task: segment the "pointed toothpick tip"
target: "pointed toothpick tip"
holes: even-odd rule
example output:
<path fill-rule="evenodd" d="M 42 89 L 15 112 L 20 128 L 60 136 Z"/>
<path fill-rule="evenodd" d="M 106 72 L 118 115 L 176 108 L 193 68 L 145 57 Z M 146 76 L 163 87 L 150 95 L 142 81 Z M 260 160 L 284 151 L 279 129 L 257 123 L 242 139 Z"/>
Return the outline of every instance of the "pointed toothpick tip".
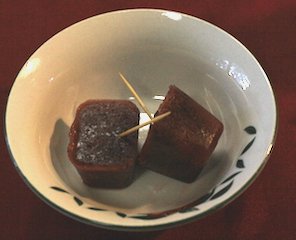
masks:
<path fill-rule="evenodd" d="M 120 71 L 119 74 L 121 78 L 126 85 L 130 91 L 132 93 L 139 104 L 149 117 L 151 119 L 153 119 L 153 117 L 151 113 L 146 106 L 140 97 L 132 86 L 129 82 L 123 75 Z"/>

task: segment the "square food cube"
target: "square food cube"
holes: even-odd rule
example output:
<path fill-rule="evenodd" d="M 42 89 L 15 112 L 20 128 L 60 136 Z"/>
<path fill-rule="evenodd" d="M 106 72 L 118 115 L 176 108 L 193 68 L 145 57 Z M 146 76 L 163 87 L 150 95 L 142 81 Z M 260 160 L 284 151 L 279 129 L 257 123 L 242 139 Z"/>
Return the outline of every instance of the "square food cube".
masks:
<path fill-rule="evenodd" d="M 223 124 L 214 116 L 181 90 L 175 86 L 170 86 L 169 90 L 163 102 L 158 109 L 155 116 L 171 111 L 170 115 L 162 120 L 151 125 L 148 134 L 147 138 L 144 144 L 139 157 L 139 164 L 144 167 L 172 178 L 188 183 L 193 182 L 197 177 L 214 150 L 223 131 Z"/>
<path fill-rule="evenodd" d="M 81 177 L 84 183 L 92 187 L 109 188 L 122 188 L 127 186 L 132 182 L 136 158 L 138 153 L 138 132 L 135 132 L 125 137 L 118 137 L 118 134 L 139 124 L 139 110 L 132 102 L 125 100 L 90 100 L 85 102 L 78 107 L 74 121 L 70 129 L 70 140 L 68 146 L 68 155 L 70 160 L 77 170 Z"/>

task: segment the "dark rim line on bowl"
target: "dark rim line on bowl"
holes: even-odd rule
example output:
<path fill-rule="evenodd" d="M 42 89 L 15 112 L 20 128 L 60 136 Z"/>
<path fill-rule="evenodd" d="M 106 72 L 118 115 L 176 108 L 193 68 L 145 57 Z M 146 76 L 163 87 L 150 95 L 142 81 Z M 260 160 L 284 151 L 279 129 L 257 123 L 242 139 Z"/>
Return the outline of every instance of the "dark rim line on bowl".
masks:
<path fill-rule="evenodd" d="M 166 223 L 156 225 L 140 226 L 120 226 L 106 223 L 94 220 L 86 219 L 67 210 L 61 207 L 53 202 L 47 198 L 36 189 L 23 174 L 19 168 L 17 163 L 12 153 L 10 146 L 6 129 L 6 122 L 7 110 L 11 91 L 15 83 L 11 87 L 9 93 L 5 111 L 4 116 L 4 123 L 3 127 L 4 135 L 10 157 L 17 171 L 24 181 L 29 188 L 42 200 L 47 204 L 63 214 L 75 220 L 98 227 L 114 230 L 135 231 L 145 231 L 160 230 L 180 225 L 197 220 L 206 216 L 223 207 L 231 202 L 245 191 L 257 177 L 263 169 L 273 149 L 277 133 L 278 127 L 278 109 L 277 105 L 271 84 L 268 79 L 263 69 L 257 60 L 251 52 L 239 41 L 234 37 L 219 27 L 211 23 L 199 18 L 183 13 L 179 12 L 175 12 L 196 21 L 197 20 L 217 29 L 223 33 L 230 37 L 242 47 L 244 48 L 246 52 L 250 55 L 260 68 L 261 72 L 265 75 L 266 82 L 272 94 L 275 106 L 275 111 L 276 115 L 274 132 L 270 143 L 271 149 L 266 155 L 264 159 L 261 164 L 257 170 L 247 182 L 235 193 L 227 199 L 213 207 L 198 215 L 193 216 L 185 219 L 181 219 Z M 148 9 L 143 8 L 139 9 L 128 9 L 109 12 L 97 15 L 84 19 L 65 28 L 60 31 L 50 38 L 40 46 L 37 49 L 28 59 L 37 52 L 39 48 L 47 42 L 51 40 L 53 37 L 66 29 L 74 26 L 90 19 L 90 18 L 101 17 L 108 14 L 116 14 L 126 12 L 133 12 L 146 11 L 157 12 L 161 13 L 171 11 L 169 10 L 156 9 L 146 8 Z"/>

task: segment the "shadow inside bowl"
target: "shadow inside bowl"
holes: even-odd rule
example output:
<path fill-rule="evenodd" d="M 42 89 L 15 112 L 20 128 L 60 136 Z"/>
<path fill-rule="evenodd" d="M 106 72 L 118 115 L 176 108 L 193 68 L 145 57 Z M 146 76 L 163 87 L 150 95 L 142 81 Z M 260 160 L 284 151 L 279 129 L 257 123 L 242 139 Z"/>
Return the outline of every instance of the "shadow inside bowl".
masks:
<path fill-rule="evenodd" d="M 72 163 L 68 160 L 67 151 L 69 127 L 61 118 L 56 121 L 50 142 L 50 150 L 51 158 L 54 169 L 63 182 L 74 194 L 84 198 L 84 201 L 94 207 L 107 209 L 130 213 L 159 212 L 166 211 L 188 205 L 212 190 L 230 167 L 231 163 L 230 158 L 227 153 L 221 150 L 215 152 L 198 178 L 194 183 L 190 184 L 183 183 L 137 166 L 136 169 L 134 182 L 127 188 L 118 190 L 93 188 L 86 186 L 82 181 L 78 173 Z"/>
<path fill-rule="evenodd" d="M 58 175 L 66 185 L 68 185 L 76 193 L 79 189 L 77 188 L 78 184 L 77 183 L 78 173 L 75 168 L 68 159 L 67 152 L 68 139 L 67 137 L 69 133 L 69 127 L 62 119 L 58 119 L 55 124 L 55 125 L 50 141 L 50 153 L 53 166 Z"/>

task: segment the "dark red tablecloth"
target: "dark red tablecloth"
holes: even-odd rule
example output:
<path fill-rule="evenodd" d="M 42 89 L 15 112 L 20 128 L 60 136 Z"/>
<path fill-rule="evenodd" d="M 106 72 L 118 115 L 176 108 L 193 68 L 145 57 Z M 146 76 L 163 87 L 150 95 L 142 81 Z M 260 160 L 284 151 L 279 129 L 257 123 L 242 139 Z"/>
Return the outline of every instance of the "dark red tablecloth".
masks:
<path fill-rule="evenodd" d="M 209 1 L 145 0 L 130 1 L 118 0 L 86 0 L 82 1 L 66 0 L 19 1 L 0 0 L 0 100 L 1 114 L 3 115 L 9 90 L 19 70 L 29 56 L 45 41 L 64 28 L 87 17 L 114 10 L 141 7 L 168 9 L 187 13 L 206 20 L 222 28 L 237 38 L 252 52 L 262 65 L 270 79 L 274 89 L 278 104 L 279 112 L 279 125 L 277 141 L 271 157 L 265 169 L 251 187 L 232 203 L 221 210 L 201 220 L 182 226 L 164 231 L 145 233 L 134 233 L 116 232 L 93 227 L 80 223 L 68 218 L 49 207 L 37 197 L 29 189 L 22 181 L 9 158 L 2 132 L 0 141 L 1 153 L 0 176 L 0 239 L 154 239 L 158 240 L 173 239 L 269 239 L 296 240 L 296 106 L 296 0 L 284 0 L 280 1 L 272 0 L 226 1 L 215 0 Z"/>

